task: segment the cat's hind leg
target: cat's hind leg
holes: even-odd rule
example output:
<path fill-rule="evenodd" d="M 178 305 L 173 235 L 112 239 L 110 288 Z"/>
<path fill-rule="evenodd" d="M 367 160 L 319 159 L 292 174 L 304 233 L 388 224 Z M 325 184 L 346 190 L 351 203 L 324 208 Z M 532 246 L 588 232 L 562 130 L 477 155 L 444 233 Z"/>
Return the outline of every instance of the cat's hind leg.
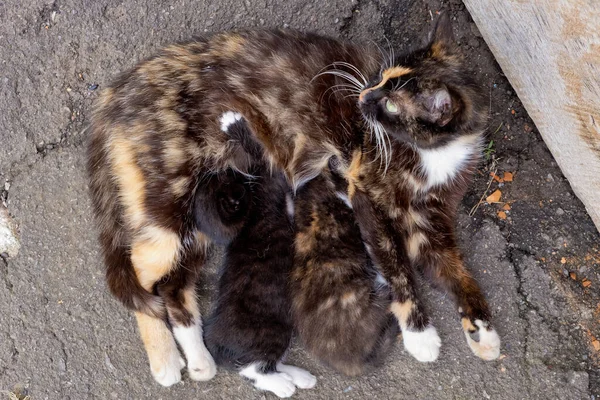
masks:
<path fill-rule="evenodd" d="M 202 322 L 195 291 L 198 264 L 202 264 L 205 260 L 204 252 L 199 248 L 195 251 L 189 248 L 179 261 L 179 267 L 173 271 L 160 282 L 156 288 L 165 301 L 169 321 L 172 327 L 173 335 L 183 351 L 187 361 L 187 368 L 190 379 L 198 381 L 206 381 L 212 379 L 216 373 L 216 365 L 202 338 Z"/>
<path fill-rule="evenodd" d="M 148 293 L 152 293 L 156 284 L 162 279 L 176 269 L 176 264 L 181 245 L 177 234 L 169 230 L 155 226 L 147 226 L 138 234 L 131 247 L 131 260 L 135 273 L 140 284 Z M 181 381 L 182 360 L 172 334 L 164 320 L 139 312 L 135 313 L 141 337 L 147 353 L 152 374 L 156 381 L 164 386 L 170 386 Z"/>
<path fill-rule="evenodd" d="M 148 356 L 152 375 L 157 382 L 163 386 L 168 387 L 181 381 L 181 369 L 185 366 L 185 362 L 180 355 L 172 334 L 164 321 L 140 312 L 136 312 L 135 314 L 140 332 L 140 335 Z"/>
<path fill-rule="evenodd" d="M 274 370 L 267 364 L 259 362 L 255 362 L 242 367 L 239 371 L 240 375 L 251 380 L 256 388 L 262 390 L 269 391 L 281 398 L 287 398 L 292 396 L 295 392 L 296 386 L 293 377 L 286 372 Z"/>

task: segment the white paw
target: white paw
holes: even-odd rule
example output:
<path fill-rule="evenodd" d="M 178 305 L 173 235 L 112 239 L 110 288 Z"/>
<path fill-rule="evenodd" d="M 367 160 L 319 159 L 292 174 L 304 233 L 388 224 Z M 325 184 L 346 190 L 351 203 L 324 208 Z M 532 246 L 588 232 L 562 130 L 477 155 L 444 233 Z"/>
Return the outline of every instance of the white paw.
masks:
<path fill-rule="evenodd" d="M 493 360 L 499 357 L 500 353 L 500 346 L 501 342 L 496 330 L 492 328 L 488 328 L 487 324 L 481 320 L 475 320 L 475 325 L 479 328 L 475 335 L 480 340 L 476 341 L 466 329 L 465 334 L 468 343 L 473 353 L 484 360 Z"/>
<path fill-rule="evenodd" d="M 430 362 L 434 361 L 438 358 L 441 345 L 441 340 L 434 326 L 430 325 L 422 331 L 415 331 L 405 330 L 402 332 L 404 345 L 405 349 L 420 362 Z"/>
<path fill-rule="evenodd" d="M 181 381 L 181 370 L 185 365 L 176 348 L 175 347 L 175 352 L 170 354 L 160 365 L 151 365 L 151 371 L 154 378 L 160 385 L 167 387 L 171 386 Z"/>
<path fill-rule="evenodd" d="M 269 391 L 281 398 L 287 398 L 292 396 L 295 392 L 296 387 L 293 382 L 291 377 L 285 373 L 271 373 L 266 375 L 262 378 L 257 380 L 255 383 L 255 387 L 261 390 Z"/>
<path fill-rule="evenodd" d="M 296 387 L 293 382 L 293 378 L 289 374 L 282 372 L 266 373 L 260 372 L 260 363 L 254 363 L 242 368 L 239 372 L 240 375 L 252 380 L 256 388 L 262 390 L 269 391 L 281 398 L 291 397 L 295 392 Z"/>
<path fill-rule="evenodd" d="M 216 373 L 216 367 L 213 358 L 206 348 L 202 339 L 201 322 L 197 322 L 189 327 L 174 326 L 173 330 L 173 334 L 180 345 L 187 359 L 188 372 L 191 379 L 197 381 L 206 381 L 212 379 Z"/>
<path fill-rule="evenodd" d="M 226 111 L 228 112 L 223 113 L 220 118 L 220 123 L 221 129 L 223 132 L 227 132 L 229 127 L 230 126 L 241 119 L 242 115 L 239 113 L 231 111 Z"/>
<path fill-rule="evenodd" d="M 309 389 L 315 386 L 317 381 L 316 377 L 309 372 L 301 368 L 289 365 L 279 363 L 277 366 L 277 370 L 285 373 L 291 376 L 293 382 L 295 386 L 301 389 Z"/>
<path fill-rule="evenodd" d="M 216 366 L 214 361 L 212 357 L 207 350 L 206 353 L 201 356 L 199 356 L 188 362 L 188 372 L 191 379 L 197 381 L 207 381 L 213 378 L 216 374 Z"/>

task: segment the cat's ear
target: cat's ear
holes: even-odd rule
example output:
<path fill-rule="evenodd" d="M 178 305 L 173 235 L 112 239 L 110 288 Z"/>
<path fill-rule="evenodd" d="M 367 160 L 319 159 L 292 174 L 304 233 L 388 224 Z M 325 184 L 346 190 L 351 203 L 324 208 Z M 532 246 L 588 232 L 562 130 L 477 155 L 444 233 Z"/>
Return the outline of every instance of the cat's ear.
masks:
<path fill-rule="evenodd" d="M 456 41 L 453 33 L 449 15 L 445 12 L 440 14 L 432 30 L 429 34 L 429 43 L 431 51 L 431 55 L 434 57 L 442 57 L 445 55 L 453 53 L 456 48 Z"/>
<path fill-rule="evenodd" d="M 457 108 L 454 100 L 449 92 L 445 87 L 442 87 L 431 91 L 427 91 L 420 94 L 420 99 L 423 109 L 425 115 L 423 117 L 430 122 L 434 123 L 441 127 L 446 125 L 454 118 L 454 110 Z"/>

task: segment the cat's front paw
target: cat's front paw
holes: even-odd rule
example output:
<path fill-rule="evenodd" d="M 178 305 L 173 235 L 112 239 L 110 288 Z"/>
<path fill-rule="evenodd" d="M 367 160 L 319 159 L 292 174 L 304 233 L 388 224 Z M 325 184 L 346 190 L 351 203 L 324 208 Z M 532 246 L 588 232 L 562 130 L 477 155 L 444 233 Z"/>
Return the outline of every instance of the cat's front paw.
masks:
<path fill-rule="evenodd" d="M 402 333 L 404 345 L 405 349 L 416 359 L 421 362 L 430 362 L 434 361 L 438 358 L 441 345 L 441 340 L 435 327 L 429 324 L 423 331 L 418 331 L 404 330 Z"/>
<path fill-rule="evenodd" d="M 207 381 L 213 378 L 216 374 L 216 366 L 214 361 L 208 350 L 204 350 L 199 354 L 188 362 L 188 373 L 191 379 L 195 381 Z"/>
<path fill-rule="evenodd" d="M 462 322 L 466 338 L 469 345 L 474 354 L 484 360 L 493 360 L 498 358 L 500 354 L 500 346 L 501 342 L 496 330 L 489 326 L 487 322 L 477 319 L 473 323 L 465 317 Z"/>

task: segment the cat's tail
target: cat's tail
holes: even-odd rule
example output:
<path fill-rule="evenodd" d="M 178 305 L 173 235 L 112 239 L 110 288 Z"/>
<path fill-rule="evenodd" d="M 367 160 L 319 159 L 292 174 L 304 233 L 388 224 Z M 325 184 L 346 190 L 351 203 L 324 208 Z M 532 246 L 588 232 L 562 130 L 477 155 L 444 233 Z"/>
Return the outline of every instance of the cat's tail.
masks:
<path fill-rule="evenodd" d="M 106 278 L 107 284 L 112 294 L 127 308 L 161 319 L 166 319 L 166 309 L 162 298 L 154 294 L 149 292 L 142 287 L 138 279 L 132 264 L 130 255 L 127 250 L 127 246 L 111 246 L 107 247 L 103 246 L 105 251 Z"/>

